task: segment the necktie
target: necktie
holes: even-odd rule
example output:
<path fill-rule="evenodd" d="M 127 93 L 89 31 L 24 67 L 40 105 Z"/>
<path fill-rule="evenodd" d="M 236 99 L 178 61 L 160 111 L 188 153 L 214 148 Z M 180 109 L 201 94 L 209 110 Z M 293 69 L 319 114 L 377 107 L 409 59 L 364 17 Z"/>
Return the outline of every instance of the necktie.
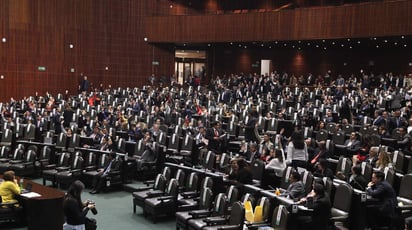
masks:
<path fill-rule="evenodd" d="M 321 150 L 311 161 L 311 164 L 315 164 L 317 161 L 317 160 L 320 156 L 322 152 Z"/>
<path fill-rule="evenodd" d="M 218 137 L 219 134 L 217 130 L 215 129 L 214 131 L 215 137 Z"/>
<path fill-rule="evenodd" d="M 113 160 L 111 161 L 110 162 L 103 174 L 104 175 L 106 175 L 110 172 L 111 168 L 111 167 Z"/>

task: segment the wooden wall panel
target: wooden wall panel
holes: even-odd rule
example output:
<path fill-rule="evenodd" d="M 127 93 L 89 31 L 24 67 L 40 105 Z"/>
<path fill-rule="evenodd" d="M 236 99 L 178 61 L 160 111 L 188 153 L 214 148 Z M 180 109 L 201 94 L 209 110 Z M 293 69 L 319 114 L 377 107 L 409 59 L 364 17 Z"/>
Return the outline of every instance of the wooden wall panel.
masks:
<path fill-rule="evenodd" d="M 111 0 L 44 0 L 40 1 L 22 0 L 2 0 L 0 6 L 0 38 L 6 37 L 7 43 L 0 42 L 0 75 L 5 76 L 0 81 L 0 101 L 13 97 L 18 98 L 34 94 L 37 90 L 41 95 L 47 91 L 53 94 L 67 89 L 72 93 L 77 93 L 77 88 L 82 74 L 87 75 L 93 85 L 132 87 L 142 85 L 153 71 L 152 62 L 153 57 L 152 50 L 158 48 L 144 41 L 144 17 L 151 12 L 147 9 L 153 9 L 157 1 Z M 173 62 L 173 55 L 172 46 L 157 52 L 161 57 L 161 64 L 155 68 L 157 72 L 166 74 L 171 73 L 170 67 Z M 38 66 L 47 67 L 45 72 L 38 71 Z M 70 72 L 71 67 L 75 69 L 74 73 Z M 70 48 L 71 43 L 74 47 Z"/>
<path fill-rule="evenodd" d="M 367 73 L 372 73 L 377 74 L 391 72 L 395 74 L 403 74 L 412 72 L 412 49 L 397 48 L 379 49 L 342 49 L 338 48 L 325 50 L 319 49 L 306 49 L 302 50 L 282 49 L 267 49 L 261 48 L 251 49 L 247 49 L 224 45 L 214 47 L 214 57 L 215 75 L 223 76 L 233 73 L 260 73 L 260 64 L 261 59 L 272 59 L 273 69 L 279 72 L 286 72 L 298 76 L 310 73 L 316 75 L 320 74 L 324 75 L 330 69 L 336 77 L 337 74 L 343 74 L 346 76 L 353 73 L 358 73 L 362 69 Z M 369 65 L 371 60 L 374 65 Z"/>
<path fill-rule="evenodd" d="M 384 36 L 412 34 L 412 16 L 412 1 L 400 0 L 401 1 L 375 2 L 350 5 L 306 8 L 297 8 L 293 10 L 282 10 L 277 12 L 228 14 L 221 15 L 177 16 L 158 16 L 148 17 L 146 21 L 146 33 L 152 42 L 216 42 L 239 41 L 272 40 L 325 39 L 353 37 Z M 208 31 L 206 35 L 202 33 L 195 33 L 200 29 Z M 175 31 L 178 25 L 179 30 Z"/>

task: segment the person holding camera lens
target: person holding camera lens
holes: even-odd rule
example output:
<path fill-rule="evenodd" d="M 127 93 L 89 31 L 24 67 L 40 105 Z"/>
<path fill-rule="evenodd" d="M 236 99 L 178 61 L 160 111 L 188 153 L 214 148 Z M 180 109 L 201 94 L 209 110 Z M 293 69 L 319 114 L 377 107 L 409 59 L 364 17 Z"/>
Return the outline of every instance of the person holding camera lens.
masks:
<path fill-rule="evenodd" d="M 91 230 L 97 228 L 96 221 L 92 219 L 85 217 L 90 209 L 93 213 L 93 214 L 97 214 L 97 210 L 96 210 L 94 202 L 87 201 L 83 203 L 81 200 L 81 194 L 84 188 L 84 184 L 80 181 L 76 179 L 70 186 L 66 194 L 63 205 L 64 212 L 66 220 L 63 226 L 63 230 Z"/>

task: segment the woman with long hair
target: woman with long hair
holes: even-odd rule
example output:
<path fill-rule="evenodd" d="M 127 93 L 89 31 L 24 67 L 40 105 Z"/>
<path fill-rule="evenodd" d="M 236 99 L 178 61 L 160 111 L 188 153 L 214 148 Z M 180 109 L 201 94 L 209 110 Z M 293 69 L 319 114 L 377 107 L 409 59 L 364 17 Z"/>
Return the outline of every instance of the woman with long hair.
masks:
<path fill-rule="evenodd" d="M 303 134 L 300 132 L 294 132 L 291 136 L 291 140 L 288 145 L 287 148 L 287 164 L 291 165 L 293 167 L 298 168 L 296 167 L 307 168 L 308 154 L 307 146 L 304 140 Z"/>
<path fill-rule="evenodd" d="M 81 200 L 81 194 L 84 188 L 84 184 L 80 181 L 76 179 L 70 186 L 66 194 L 63 205 L 64 212 L 66 219 L 66 221 L 62 228 L 65 230 L 86 230 L 86 216 L 89 210 L 95 209 L 95 204 L 89 202 L 83 203 Z"/>

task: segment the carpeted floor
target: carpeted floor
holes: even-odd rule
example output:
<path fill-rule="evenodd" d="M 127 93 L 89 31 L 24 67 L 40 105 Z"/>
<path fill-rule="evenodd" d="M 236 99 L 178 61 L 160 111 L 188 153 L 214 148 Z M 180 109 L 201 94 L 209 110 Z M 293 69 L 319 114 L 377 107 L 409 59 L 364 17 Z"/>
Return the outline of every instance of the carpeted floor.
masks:
<path fill-rule="evenodd" d="M 151 219 L 145 218 L 143 217 L 141 208 L 137 207 L 136 215 L 133 212 L 132 194 L 130 192 L 120 191 L 110 191 L 93 195 L 89 193 L 90 189 L 85 189 L 82 196 L 82 200 L 90 199 L 95 201 L 98 214 L 94 215 L 89 211 L 88 217 L 94 218 L 97 220 L 98 230 L 113 230 L 117 229 L 122 230 L 166 230 L 175 229 L 175 218 L 171 217 L 159 219 L 156 224 L 152 223 Z M 0 225 L 0 229 L 16 229 L 20 230 L 27 229 L 26 227 L 21 227 Z M 134 182 L 131 186 L 139 187 L 141 182 Z M 41 180 L 35 179 L 36 183 L 41 183 Z"/>

